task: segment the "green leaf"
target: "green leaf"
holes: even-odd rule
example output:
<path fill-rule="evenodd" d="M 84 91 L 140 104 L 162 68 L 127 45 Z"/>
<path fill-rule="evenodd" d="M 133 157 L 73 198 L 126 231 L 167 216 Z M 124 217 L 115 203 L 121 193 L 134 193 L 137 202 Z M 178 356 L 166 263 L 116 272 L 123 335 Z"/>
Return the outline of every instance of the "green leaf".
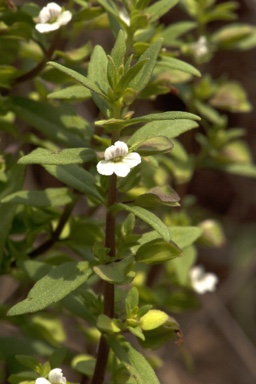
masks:
<path fill-rule="evenodd" d="M 236 23 L 234 23 L 230 25 L 227 25 L 223 27 L 212 35 L 212 41 L 216 44 L 217 44 L 222 48 L 228 49 L 232 49 L 236 47 L 236 44 L 251 36 L 254 32 L 254 27 L 248 24 Z"/>
<path fill-rule="evenodd" d="M 156 63 L 157 58 L 161 48 L 162 40 L 163 39 L 160 39 L 150 46 L 146 50 L 140 57 L 138 61 L 143 61 L 148 58 L 148 62 L 146 64 L 134 78 L 131 82 L 129 87 L 134 89 L 138 92 L 137 93 L 141 92 L 144 87 L 146 86 L 150 79 L 154 68 Z"/>
<path fill-rule="evenodd" d="M 55 91 L 48 94 L 47 98 L 50 99 L 56 99 L 75 100 L 85 100 L 89 98 L 91 98 L 91 93 L 88 89 L 83 86 L 79 85 L 73 85 L 60 90 Z"/>
<path fill-rule="evenodd" d="M 156 239 L 146 243 L 139 247 L 136 256 L 136 260 L 143 263 L 148 264 L 157 264 L 165 262 L 177 257 L 181 256 L 182 252 L 180 248 L 173 242 L 169 241 L 170 242 L 165 242 L 160 239 Z"/>
<path fill-rule="evenodd" d="M 133 379 L 135 384 L 160 384 L 160 383 L 156 376 L 154 371 L 143 355 L 138 352 L 127 342 L 120 338 L 119 339 L 109 336 L 107 336 L 108 343 L 116 356 L 122 363 L 128 371 L 130 375 Z"/>
<path fill-rule="evenodd" d="M 43 191 L 19 191 L 5 197 L 1 202 L 4 203 L 21 204 L 27 206 L 45 207 L 58 206 L 62 206 L 70 203 L 73 201 L 74 195 L 71 191 L 66 188 L 50 188 Z"/>
<path fill-rule="evenodd" d="M 136 146 L 131 148 L 131 150 L 135 150 L 142 156 L 149 156 L 158 154 L 162 153 L 166 153 L 173 149 L 173 144 L 167 137 L 163 136 L 158 136 L 153 138 L 148 139 L 142 143 L 138 143 Z"/>
<path fill-rule="evenodd" d="M 87 376 L 92 377 L 94 372 L 96 361 L 97 360 L 93 357 L 89 355 L 83 354 L 79 355 L 76 355 L 73 359 L 71 363 L 72 368 L 77 371 Z"/>
<path fill-rule="evenodd" d="M 126 46 L 125 35 L 124 31 L 120 29 L 120 30 L 116 39 L 115 44 L 111 52 L 111 56 L 115 65 L 117 69 L 122 65 L 124 64 L 124 60 L 126 52 Z"/>
<path fill-rule="evenodd" d="M 156 230 L 159 235 L 166 241 L 170 241 L 170 236 L 168 228 L 158 217 L 149 211 L 141 207 L 137 206 L 130 206 L 123 204 L 118 204 L 114 206 L 118 209 L 122 209 L 132 213 L 146 223 Z"/>
<path fill-rule="evenodd" d="M 216 91 L 209 101 L 212 106 L 222 109 L 225 109 L 232 112 L 247 112 L 251 111 L 252 107 L 247 98 L 246 92 L 239 83 L 234 81 L 230 81 L 218 87 Z"/>
<path fill-rule="evenodd" d="M 98 317 L 97 322 L 97 327 L 101 330 L 108 333 L 118 333 L 122 330 L 121 329 L 118 324 L 118 320 L 117 319 L 113 319 L 103 314 L 102 314 Z"/>
<path fill-rule="evenodd" d="M 95 84 L 88 78 L 71 69 L 64 66 L 60 64 L 51 61 L 47 63 L 47 64 L 52 66 L 57 69 L 69 76 L 78 82 L 82 85 L 90 90 L 95 93 L 100 95 L 104 97 L 104 95 L 98 86 Z"/>
<path fill-rule="evenodd" d="M 108 116 L 108 112 L 109 108 L 108 104 L 105 99 L 105 96 L 108 92 L 110 87 L 108 79 L 108 60 L 107 56 L 105 52 L 101 46 L 97 45 L 94 49 L 90 59 L 90 62 L 88 68 L 88 79 L 99 87 L 102 93 L 101 95 L 94 93 L 92 95 L 94 101 L 99 108 L 104 114 L 106 116 Z"/>
<path fill-rule="evenodd" d="M 16 355 L 15 357 L 17 361 L 23 365 L 31 369 L 31 370 L 35 370 L 35 369 L 39 364 L 38 360 L 34 357 L 29 355 Z"/>
<path fill-rule="evenodd" d="M 82 164 L 90 161 L 95 159 L 95 153 L 92 149 L 88 148 L 74 148 L 62 149 L 55 151 L 50 151 L 46 149 L 42 148 L 37 148 L 37 149 L 19 159 L 18 164 L 30 164 L 53 165 L 59 165 Z"/>
<path fill-rule="evenodd" d="M 202 102 L 198 100 L 196 100 L 195 99 L 194 104 L 200 115 L 204 117 L 210 121 L 211 122 L 219 126 L 223 126 L 226 120 L 226 117 L 221 115 L 213 108 L 208 104 Z"/>
<path fill-rule="evenodd" d="M 131 82 L 132 82 L 134 78 L 148 62 L 148 59 L 143 60 L 139 61 L 130 68 L 122 77 L 117 85 L 114 90 L 116 92 L 121 92 L 125 90 L 125 88 L 130 87 L 131 87 Z"/>
<path fill-rule="evenodd" d="M 0 225 L 0 266 L 2 263 L 2 257 L 4 249 L 5 243 L 7 239 L 15 214 L 17 207 L 11 203 L 5 204 L 0 204 L 0 218 L 1 216 Z M 7 179 L 6 186 L 0 194 L 0 199 L 22 188 L 22 186 L 24 179 L 24 167 L 20 165 L 16 165 L 11 169 L 7 173 Z"/>
<path fill-rule="evenodd" d="M 163 187 L 155 187 L 149 190 L 144 194 L 143 194 L 136 198 L 135 203 L 140 206 L 147 207 L 153 207 L 165 205 L 168 206 L 175 206 L 180 205 L 176 203 L 180 200 L 180 199 L 178 195 L 171 187 L 167 186 Z"/>
<path fill-rule="evenodd" d="M 175 111 L 169 111 L 171 112 L 166 112 L 151 114 L 131 119 L 124 120 L 120 119 L 116 119 L 114 118 L 106 120 L 99 120 L 94 124 L 101 126 L 116 125 L 121 126 L 124 128 L 132 125 L 142 123 L 160 121 L 171 121 L 180 120 L 180 119 L 184 120 L 201 121 L 200 117 L 191 113 Z M 169 137 L 168 135 L 160 134 L 157 136 L 165 136 Z M 154 138 L 155 135 L 150 136 Z M 165 125 L 166 127 L 166 122 Z"/>
<path fill-rule="evenodd" d="M 122 284 L 126 284 L 132 281 L 135 276 L 135 274 L 132 270 L 134 263 L 134 258 L 131 254 L 131 256 L 126 257 L 120 261 L 118 261 L 111 263 L 103 265 L 97 265 L 93 267 L 94 272 L 102 279 L 111 283 Z"/>
<path fill-rule="evenodd" d="M 182 258 L 177 258 L 171 261 L 170 266 L 170 267 L 173 271 L 174 268 L 179 283 L 183 285 L 187 283 L 189 271 L 194 264 L 196 259 L 197 253 L 196 248 L 193 246 L 187 246 L 183 251 L 183 253 Z"/>
<path fill-rule="evenodd" d="M 161 60 L 157 62 L 157 66 L 164 68 L 168 68 L 181 71 L 182 72 L 188 73 L 195 76 L 200 77 L 201 75 L 199 71 L 193 66 L 183 61 L 172 57 L 162 56 L 161 55 Z"/>
<path fill-rule="evenodd" d="M 195 28 L 197 24 L 195 22 L 191 21 L 183 21 L 175 23 L 174 23 L 169 26 L 162 31 L 161 33 L 161 37 L 165 38 L 164 39 L 163 45 L 166 46 L 173 45 L 177 44 L 177 39 L 184 34 Z"/>
<path fill-rule="evenodd" d="M 88 196 L 95 198 L 103 203 L 103 199 L 96 186 L 95 177 L 90 173 L 79 166 L 74 164 L 68 165 L 48 165 L 44 167 L 50 174 L 65 184 L 71 187 Z"/>
<path fill-rule="evenodd" d="M 73 107 L 67 104 L 64 104 L 60 106 L 53 106 L 48 103 L 32 100 L 27 98 L 17 97 L 16 96 L 12 98 L 13 103 L 11 107 L 17 115 L 19 117 L 25 121 L 28 125 L 33 127 L 42 133 L 55 143 L 60 143 L 68 147 L 85 147 L 88 139 L 89 142 L 92 132 L 91 126 L 83 118 L 79 117 Z"/>
<path fill-rule="evenodd" d="M 178 0 L 161 0 L 156 2 L 149 7 L 144 10 L 145 13 L 150 15 L 150 21 L 152 22 L 156 21 L 162 16 L 166 13 L 180 1 Z"/>
<path fill-rule="evenodd" d="M 171 241 L 181 249 L 183 250 L 183 249 L 192 244 L 200 237 L 202 233 L 202 229 L 201 229 L 197 227 L 190 226 L 186 226 L 188 227 L 168 227 L 169 234 Z M 156 231 L 152 231 L 142 235 L 138 241 L 139 245 L 132 247 L 132 253 L 136 253 L 140 246 L 145 244 L 145 245 L 149 242 L 157 239 L 160 241 L 158 232 Z"/>
<path fill-rule="evenodd" d="M 20 315 L 22 314 L 36 312 L 41 310 L 54 303 L 58 302 L 81 285 L 88 279 L 92 272 L 87 261 L 83 262 L 68 262 L 56 267 L 47 275 L 38 281 L 29 292 L 27 298 L 14 306 L 8 311 L 8 316 Z"/>
<path fill-rule="evenodd" d="M 129 145 L 132 147 L 135 147 L 141 143 L 149 139 L 153 138 L 157 136 L 164 136 L 168 138 L 168 139 L 172 139 L 176 137 L 189 130 L 196 128 L 199 125 L 195 121 L 184 119 L 179 120 L 167 121 L 154 121 L 150 123 L 146 124 L 142 127 L 136 130 L 136 131 L 129 139 L 127 143 Z"/>
<path fill-rule="evenodd" d="M 256 166 L 252 164 L 229 164 L 222 167 L 219 167 L 220 169 L 226 172 L 236 175 L 238 175 L 246 177 L 251 177 L 255 178 L 256 176 Z"/>
<path fill-rule="evenodd" d="M 145 314 L 145 315 L 141 317 L 140 321 L 140 325 L 143 330 L 147 331 L 152 330 L 161 326 L 168 320 L 169 316 L 164 312 L 160 310 L 152 309 Z"/>

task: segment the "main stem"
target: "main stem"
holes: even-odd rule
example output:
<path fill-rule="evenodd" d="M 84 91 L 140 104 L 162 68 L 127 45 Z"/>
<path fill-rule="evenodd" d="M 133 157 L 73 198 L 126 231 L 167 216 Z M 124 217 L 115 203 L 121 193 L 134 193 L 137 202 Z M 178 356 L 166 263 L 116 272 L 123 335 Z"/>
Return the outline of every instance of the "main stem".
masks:
<path fill-rule="evenodd" d="M 114 173 L 110 178 L 109 183 L 107 208 L 106 217 L 105 242 L 105 246 L 109 251 L 109 255 L 113 257 L 115 256 L 115 216 L 111 209 L 111 207 L 115 204 L 116 200 L 116 176 Z M 109 351 L 109 347 L 103 334 L 100 339 L 98 351 L 96 364 L 91 384 L 102 384 L 104 380 L 108 357 Z M 112 318 L 114 315 L 114 285 L 104 281 L 104 314 Z"/>

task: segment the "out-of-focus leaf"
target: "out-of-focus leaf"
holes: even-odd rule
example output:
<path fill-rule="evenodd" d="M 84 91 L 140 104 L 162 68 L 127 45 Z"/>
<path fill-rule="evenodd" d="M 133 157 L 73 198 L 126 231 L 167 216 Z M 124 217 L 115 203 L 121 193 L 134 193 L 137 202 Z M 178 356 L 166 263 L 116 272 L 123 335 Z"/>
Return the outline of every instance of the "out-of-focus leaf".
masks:
<path fill-rule="evenodd" d="M 157 62 L 157 66 L 161 67 L 162 69 L 167 68 L 168 70 L 168 68 L 172 69 L 191 74 L 192 75 L 199 77 L 201 76 L 200 72 L 194 67 L 191 65 L 183 61 L 172 57 L 162 56 L 160 61 Z"/>
<path fill-rule="evenodd" d="M 74 195 L 69 189 L 65 188 L 50 188 L 43 191 L 21 191 L 15 192 L 7 196 L 0 202 L 5 203 L 20 204 L 28 206 L 46 207 L 55 206 L 59 206 L 68 204 L 72 202 Z"/>
<path fill-rule="evenodd" d="M 54 142 L 60 143 L 68 147 L 79 147 L 86 146 L 87 141 L 90 139 L 92 132 L 91 126 L 82 118 L 78 116 L 72 106 L 67 104 L 59 106 L 53 106 L 47 103 L 36 101 L 24 97 L 12 97 L 12 108 L 16 114 L 31 126 L 43 133 L 43 134 Z"/>
<path fill-rule="evenodd" d="M 212 98 L 210 100 L 210 104 L 216 107 L 221 109 L 225 109 L 232 112 L 249 112 L 252 107 L 247 98 L 246 92 L 238 82 L 231 81 L 233 82 L 228 82 L 218 87 Z"/>
<path fill-rule="evenodd" d="M 180 1 L 178 0 L 161 0 L 156 2 L 147 8 L 145 9 L 145 13 L 149 15 L 150 17 L 151 22 L 156 21 L 162 16 L 166 13 Z"/>

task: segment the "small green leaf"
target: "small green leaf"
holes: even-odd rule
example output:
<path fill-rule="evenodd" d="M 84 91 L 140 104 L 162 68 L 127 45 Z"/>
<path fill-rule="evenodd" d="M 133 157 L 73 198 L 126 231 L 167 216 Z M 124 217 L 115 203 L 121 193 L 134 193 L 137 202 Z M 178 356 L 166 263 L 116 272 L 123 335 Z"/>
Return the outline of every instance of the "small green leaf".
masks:
<path fill-rule="evenodd" d="M 132 269 L 134 264 L 134 258 L 131 254 L 131 256 L 126 257 L 120 261 L 118 261 L 111 263 L 103 265 L 97 265 L 93 267 L 94 272 L 102 279 L 111 283 L 122 284 L 126 284 L 132 281 L 135 276 L 135 274 Z"/>
<path fill-rule="evenodd" d="M 115 65 L 117 69 L 123 64 L 124 64 L 124 60 L 126 52 L 126 47 L 125 34 L 123 30 L 121 28 L 116 39 L 115 44 L 111 52 L 111 56 Z"/>
<path fill-rule="evenodd" d="M 134 147 L 131 148 L 132 151 L 136 150 L 141 156 L 149 156 L 158 154 L 162 153 L 166 153 L 170 151 L 173 147 L 173 143 L 166 137 L 162 136 L 156 136 L 158 137 L 148 139 L 142 143 L 138 144 Z"/>
<path fill-rule="evenodd" d="M 210 104 L 216 107 L 221 109 L 225 109 L 232 112 L 247 112 L 251 111 L 252 107 L 247 98 L 246 92 L 238 82 L 232 81 L 234 82 L 227 82 L 219 87 L 217 89 L 213 96 L 210 100 Z"/>
<path fill-rule="evenodd" d="M 168 68 L 181 71 L 182 72 L 188 73 L 195 76 L 200 77 L 201 75 L 199 71 L 193 66 L 183 61 L 172 57 L 162 56 L 160 61 L 158 61 L 157 66 L 158 66 L 162 68 Z"/>
<path fill-rule="evenodd" d="M 23 365 L 31 369 L 31 370 L 35 370 L 35 368 L 39 365 L 39 361 L 35 358 L 33 356 L 27 355 L 16 355 L 16 360 Z"/>
<path fill-rule="evenodd" d="M 148 264 L 157 264 L 165 262 L 182 255 L 181 249 L 173 242 L 165 242 L 160 239 L 156 239 L 144 244 L 138 248 L 136 255 L 136 260 L 143 263 Z"/>
<path fill-rule="evenodd" d="M 116 356 L 122 363 L 125 367 L 136 384 L 160 384 L 160 383 L 156 376 L 154 371 L 143 355 L 136 351 L 128 342 L 121 338 L 117 339 L 111 336 L 107 336 L 108 343 Z"/>
<path fill-rule="evenodd" d="M 196 27 L 196 22 L 190 21 L 183 21 L 179 22 L 173 23 L 171 25 L 164 29 L 161 33 L 161 37 L 163 37 L 164 41 L 163 45 L 166 46 L 172 45 L 177 45 L 177 39 L 184 34 L 188 32 Z"/>
<path fill-rule="evenodd" d="M 118 333 L 122 330 L 121 329 L 118 325 L 118 323 L 117 319 L 113 319 L 103 314 L 102 314 L 98 317 L 97 322 L 97 327 L 101 330 L 108 333 Z"/>
<path fill-rule="evenodd" d="M 168 228 L 158 217 L 149 211 L 141 207 L 137 206 L 130 206 L 123 204 L 117 204 L 115 207 L 118 209 L 122 209 L 132 213 L 146 223 L 156 230 L 165 241 L 170 241 L 170 236 Z"/>
<path fill-rule="evenodd" d="M 50 99 L 56 99 L 75 100 L 85 100 L 89 98 L 91 98 L 91 93 L 88 89 L 83 86 L 79 85 L 73 85 L 60 90 L 55 91 L 48 94 L 47 98 Z"/>
<path fill-rule="evenodd" d="M 90 269 L 87 261 L 83 262 L 68 262 L 54 268 L 50 273 L 39 280 L 29 292 L 27 298 L 14 306 L 8 311 L 8 316 L 20 315 L 22 314 L 40 311 L 50 305 L 59 301 L 76 289 L 86 281 L 92 273 L 91 267 Z"/>
<path fill-rule="evenodd" d="M 73 359 L 71 363 L 72 368 L 77 371 L 87 376 L 92 377 L 95 368 L 96 360 L 95 358 L 89 355 L 83 354 L 79 355 L 76 355 Z"/>
<path fill-rule="evenodd" d="M 91 91 L 104 97 L 104 95 L 98 86 L 91 81 L 91 80 L 77 72 L 60 64 L 51 61 L 47 63 L 47 64 L 54 67 L 55 68 L 66 74 L 78 82 L 85 87 L 91 90 Z"/>
<path fill-rule="evenodd" d="M 62 149 L 55 151 L 50 151 L 46 149 L 42 148 L 37 148 L 37 149 L 19 159 L 18 164 L 30 164 L 53 165 L 58 165 L 77 164 L 81 164 L 95 159 L 95 153 L 92 149 L 88 148 L 74 148 Z"/>
<path fill-rule="evenodd" d="M 160 310 L 152 309 L 151 308 L 145 315 L 141 317 L 140 321 L 140 325 L 143 330 L 147 331 L 152 330 L 159 327 L 164 324 L 168 320 L 169 316 L 164 312 Z"/>
<path fill-rule="evenodd" d="M 146 86 L 150 79 L 154 68 L 156 63 L 157 58 L 161 48 L 162 40 L 163 39 L 160 39 L 150 46 L 146 50 L 140 57 L 138 61 L 143 61 L 148 58 L 148 62 L 146 64 L 134 78 L 130 83 L 130 88 L 136 89 L 137 93 L 141 92 L 144 87 Z"/>
<path fill-rule="evenodd" d="M 176 203 L 180 200 L 180 199 L 177 193 L 172 189 L 168 186 L 164 186 L 166 187 L 155 187 L 149 190 L 144 194 L 140 195 L 137 199 L 136 197 L 135 203 L 140 206 L 147 207 L 154 207 L 164 205 L 171 206 L 175 206 L 180 205 Z"/>
<path fill-rule="evenodd" d="M 188 120 L 189 119 L 195 121 L 201 121 L 200 117 L 195 115 L 191 113 L 175 111 L 170 111 L 172 112 L 166 112 L 151 114 L 131 119 L 124 120 L 112 118 L 113 119 L 104 120 L 100 120 L 96 122 L 96 125 L 107 127 L 107 126 L 116 125 L 122 126 L 123 128 L 126 127 L 136 124 L 159 121 L 165 121 L 165 125 L 163 126 L 166 126 L 166 121 L 170 121 L 172 122 L 180 119 L 184 120 Z M 157 136 L 165 136 L 169 137 L 168 135 L 160 134 Z M 155 135 L 150 136 L 154 138 Z M 183 121 L 182 124 L 184 123 Z"/>
<path fill-rule="evenodd" d="M 28 206 L 46 207 L 55 206 L 60 206 L 68 204 L 72 202 L 74 195 L 71 191 L 66 188 L 50 188 L 42 191 L 19 191 L 5 197 L 1 202 L 4 203 L 20 204 Z"/>
<path fill-rule="evenodd" d="M 156 2 L 149 7 L 145 9 L 145 13 L 150 15 L 150 20 L 151 22 L 156 21 L 162 16 L 166 13 L 172 8 L 180 1 L 178 0 L 161 0 Z"/>

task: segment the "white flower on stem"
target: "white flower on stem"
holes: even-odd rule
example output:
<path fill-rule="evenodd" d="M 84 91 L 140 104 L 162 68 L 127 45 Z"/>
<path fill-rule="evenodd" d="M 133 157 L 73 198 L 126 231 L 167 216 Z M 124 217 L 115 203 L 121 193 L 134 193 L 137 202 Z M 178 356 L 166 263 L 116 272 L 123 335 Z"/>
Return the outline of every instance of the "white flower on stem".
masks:
<path fill-rule="evenodd" d="M 104 175 L 109 176 L 115 173 L 118 176 L 122 177 L 126 177 L 132 168 L 136 166 L 141 163 L 141 158 L 139 154 L 135 152 L 129 153 L 127 144 L 121 141 L 117 141 L 112 145 L 105 150 L 104 155 L 105 160 L 100 161 L 97 165 L 97 170 L 100 174 Z"/>
<path fill-rule="evenodd" d="M 55 368 L 50 371 L 48 375 L 48 380 L 44 378 L 40 378 L 36 379 L 36 384 L 66 384 L 66 378 L 63 376 L 62 369 L 58 368 Z"/>
<path fill-rule="evenodd" d="M 35 27 L 40 33 L 47 33 L 52 31 L 57 30 L 62 26 L 67 24 L 72 19 L 72 15 L 70 11 L 65 11 L 57 4 L 53 2 L 50 2 L 52 3 L 48 3 L 45 7 L 43 7 L 38 16 L 38 22 Z"/>
<path fill-rule="evenodd" d="M 208 52 L 209 51 L 208 44 L 207 40 L 205 36 L 200 36 L 196 43 L 194 45 L 194 52 L 196 57 L 199 58 L 204 57 Z"/>
<path fill-rule="evenodd" d="M 210 292 L 214 291 L 218 282 L 218 278 L 215 274 L 211 273 L 206 273 L 203 267 L 201 266 L 195 266 L 190 270 L 190 274 L 189 274 L 191 282 L 192 287 L 197 293 L 202 294 L 206 293 L 207 291 L 211 291 Z"/>

